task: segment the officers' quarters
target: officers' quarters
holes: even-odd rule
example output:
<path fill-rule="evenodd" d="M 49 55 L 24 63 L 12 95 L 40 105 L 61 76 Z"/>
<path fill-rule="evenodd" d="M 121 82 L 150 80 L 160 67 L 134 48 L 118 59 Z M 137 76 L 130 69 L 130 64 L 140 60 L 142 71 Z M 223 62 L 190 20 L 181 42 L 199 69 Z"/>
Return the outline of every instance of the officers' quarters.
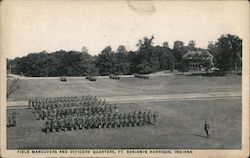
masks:
<path fill-rule="evenodd" d="M 214 59 L 213 55 L 208 52 L 209 51 L 203 50 L 198 50 L 192 51 L 190 50 L 182 56 L 183 62 L 183 66 L 185 70 L 183 71 L 194 70 L 203 70 L 203 71 L 211 68 L 214 67 L 213 59 Z"/>

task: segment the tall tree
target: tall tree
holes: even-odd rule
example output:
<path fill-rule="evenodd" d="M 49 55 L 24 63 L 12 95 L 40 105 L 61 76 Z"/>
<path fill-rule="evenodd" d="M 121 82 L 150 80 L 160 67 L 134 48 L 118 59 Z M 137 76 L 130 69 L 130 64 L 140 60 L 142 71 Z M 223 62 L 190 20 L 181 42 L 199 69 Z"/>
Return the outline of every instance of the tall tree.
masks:
<path fill-rule="evenodd" d="M 217 65 L 222 71 L 230 71 L 230 73 L 233 69 L 237 69 L 238 65 L 241 65 L 242 59 L 242 39 L 235 35 L 227 34 L 225 35 L 223 35 L 219 38 L 217 43 L 216 44 L 216 45 L 218 49 L 218 55 L 216 55 Z"/>
<path fill-rule="evenodd" d="M 145 37 L 141 40 L 141 39 L 139 40 L 137 45 L 138 47 L 138 49 L 133 60 L 132 71 L 134 73 L 142 73 L 142 74 L 146 73 L 150 73 L 159 68 L 159 62 L 157 59 L 157 54 L 158 53 L 154 52 L 153 42 L 154 36 L 151 36 L 151 38 Z"/>
<path fill-rule="evenodd" d="M 184 46 L 184 42 L 180 41 L 178 41 L 178 40 L 174 42 L 173 50 L 172 51 L 174 56 L 176 60 L 176 68 L 180 70 L 181 68 L 182 70 L 182 57 L 187 51 L 187 47 Z"/>
<path fill-rule="evenodd" d="M 116 61 L 116 57 L 113 51 L 112 50 L 111 46 L 106 46 L 108 47 L 104 48 L 98 56 L 96 60 L 96 66 L 99 70 L 99 74 L 102 75 L 107 75 L 114 74 L 115 72 L 115 66 L 114 68 Z"/>
<path fill-rule="evenodd" d="M 120 74 L 118 75 L 125 74 L 129 74 L 129 68 L 128 53 L 124 45 L 120 45 L 117 50 L 115 54 L 116 58 L 116 62 L 114 66 L 115 68 L 115 74 Z"/>
<path fill-rule="evenodd" d="M 188 46 L 188 50 L 196 50 L 195 44 L 196 46 L 196 44 L 194 40 L 190 40 L 192 41 L 189 41 Z"/>
<path fill-rule="evenodd" d="M 163 41 L 163 47 L 168 48 L 169 48 L 169 44 L 166 40 L 164 43 Z"/>

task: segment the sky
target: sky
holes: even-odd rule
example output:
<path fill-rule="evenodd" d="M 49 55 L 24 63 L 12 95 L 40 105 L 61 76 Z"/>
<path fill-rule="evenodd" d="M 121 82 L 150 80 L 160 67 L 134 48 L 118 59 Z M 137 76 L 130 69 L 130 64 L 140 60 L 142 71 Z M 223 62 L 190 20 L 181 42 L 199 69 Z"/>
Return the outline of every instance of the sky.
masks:
<path fill-rule="evenodd" d="M 144 37 L 154 35 L 154 45 L 162 45 L 163 42 L 168 41 L 171 48 L 174 41 L 181 40 L 186 44 L 191 40 L 195 41 L 197 47 L 207 48 L 208 41 L 215 41 L 223 34 L 235 34 L 242 38 L 247 33 L 248 19 L 248 2 L 244 1 L 153 1 L 55 1 L 5 1 L 1 2 L 1 53 L 8 58 L 22 57 L 30 53 L 45 51 L 50 52 L 61 50 L 72 50 L 81 51 L 83 46 L 87 47 L 90 54 L 99 54 L 106 46 L 110 45 L 114 51 L 120 45 L 125 45 L 127 50 L 136 50 L 138 41 Z"/>

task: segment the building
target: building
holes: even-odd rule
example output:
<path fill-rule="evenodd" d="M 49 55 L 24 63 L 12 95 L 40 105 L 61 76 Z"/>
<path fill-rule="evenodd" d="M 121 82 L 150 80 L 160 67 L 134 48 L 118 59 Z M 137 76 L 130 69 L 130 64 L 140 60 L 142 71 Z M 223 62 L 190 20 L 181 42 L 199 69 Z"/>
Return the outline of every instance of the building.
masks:
<path fill-rule="evenodd" d="M 182 56 L 183 68 L 184 71 L 193 70 L 200 70 L 204 71 L 212 68 L 214 65 L 213 61 L 214 59 L 213 55 L 208 52 L 209 51 L 203 50 L 190 50 Z"/>

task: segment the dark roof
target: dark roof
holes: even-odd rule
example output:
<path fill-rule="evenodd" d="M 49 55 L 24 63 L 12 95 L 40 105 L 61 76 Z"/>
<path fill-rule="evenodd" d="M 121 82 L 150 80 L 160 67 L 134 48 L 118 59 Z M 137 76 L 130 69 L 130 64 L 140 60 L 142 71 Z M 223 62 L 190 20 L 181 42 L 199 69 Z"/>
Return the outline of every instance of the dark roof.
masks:
<path fill-rule="evenodd" d="M 204 60 L 213 58 L 213 54 L 212 56 L 208 51 L 204 50 L 200 50 L 192 51 L 190 50 L 182 56 L 182 59 L 195 59 Z"/>

